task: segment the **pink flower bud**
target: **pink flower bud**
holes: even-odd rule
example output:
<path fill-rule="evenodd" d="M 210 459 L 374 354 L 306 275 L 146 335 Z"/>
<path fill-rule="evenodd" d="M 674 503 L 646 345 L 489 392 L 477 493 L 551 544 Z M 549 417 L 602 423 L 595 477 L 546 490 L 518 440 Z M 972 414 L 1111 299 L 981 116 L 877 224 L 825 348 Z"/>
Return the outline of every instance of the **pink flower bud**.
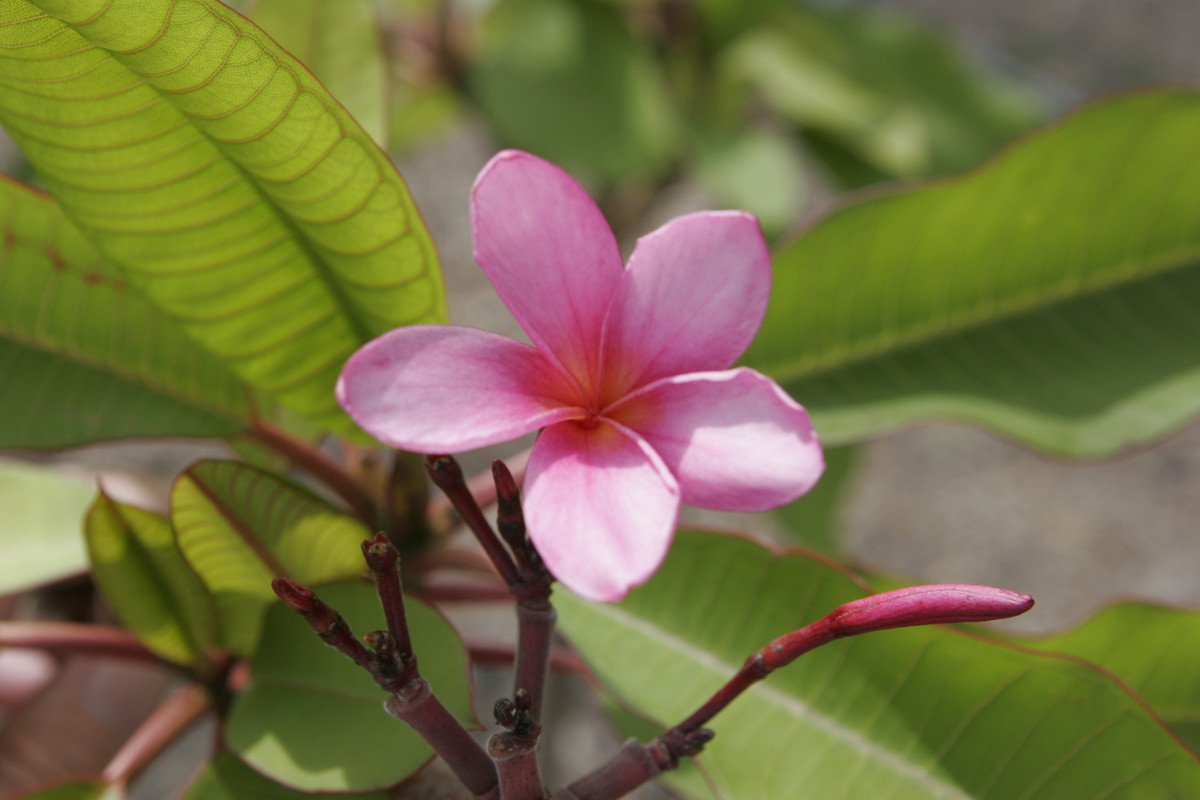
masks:
<path fill-rule="evenodd" d="M 1013 617 L 1030 609 L 1034 603 L 1032 596 L 994 587 L 966 584 L 937 584 L 909 587 L 874 595 L 844 604 L 827 616 L 834 636 L 839 637 L 880 630 L 919 625 L 966 622 L 979 622 Z"/>

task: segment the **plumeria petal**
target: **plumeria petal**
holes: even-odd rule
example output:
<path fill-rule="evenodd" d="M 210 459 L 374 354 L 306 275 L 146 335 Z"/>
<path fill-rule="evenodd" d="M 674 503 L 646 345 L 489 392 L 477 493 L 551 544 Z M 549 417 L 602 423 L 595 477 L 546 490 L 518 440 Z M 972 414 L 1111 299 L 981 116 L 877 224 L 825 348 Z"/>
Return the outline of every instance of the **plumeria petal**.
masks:
<path fill-rule="evenodd" d="M 770 255 L 757 220 L 745 212 L 701 212 L 674 219 L 638 241 L 605 322 L 604 339 L 605 401 L 610 401 L 632 388 L 669 375 L 726 369 L 745 351 L 761 324 L 767 305 L 771 280 Z"/>
<path fill-rule="evenodd" d="M 620 600 L 630 588 L 647 580 L 664 558 L 672 537 L 680 503 L 677 483 L 654 451 L 636 435 L 606 422 L 590 428 L 569 421 L 545 429 L 534 446 L 526 474 L 525 510 L 530 536 L 549 569 L 569 589 L 586 598 L 603 602 Z"/>
<path fill-rule="evenodd" d="M 770 379 L 746 367 L 723 372 L 690 374 L 663 379 L 648 386 L 608 409 L 606 413 L 645 438 L 675 475 L 685 503 L 706 508 L 734 511 L 761 511 L 791 502 L 812 488 L 824 469 L 823 453 L 806 411 Z"/>
<path fill-rule="evenodd" d="M 336 387 L 338 402 L 365 431 L 393 447 L 418 452 L 458 452 L 513 439 L 552 423 L 582 415 L 575 403 L 573 383 L 534 347 L 491 333 L 460 326 L 413 326 L 394 330 L 368 343 L 348 360 Z"/>
<path fill-rule="evenodd" d="M 493 158 L 477 177 L 471 196 L 471 219 L 475 258 L 523 329 L 535 344 L 547 350 L 590 391 L 598 380 L 599 345 L 604 314 L 624 271 L 617 242 L 603 215 L 585 191 L 562 169 L 527 153 L 506 150 Z"/>

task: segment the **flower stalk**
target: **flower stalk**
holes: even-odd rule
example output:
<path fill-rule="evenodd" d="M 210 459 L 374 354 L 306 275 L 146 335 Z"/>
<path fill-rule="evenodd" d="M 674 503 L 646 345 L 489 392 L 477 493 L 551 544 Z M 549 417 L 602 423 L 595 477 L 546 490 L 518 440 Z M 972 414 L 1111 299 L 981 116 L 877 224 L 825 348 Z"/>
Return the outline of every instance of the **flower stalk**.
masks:
<path fill-rule="evenodd" d="M 447 454 L 427 457 L 427 464 L 433 480 L 444 492 L 469 528 L 473 531 L 507 585 L 510 593 L 515 600 L 518 623 L 518 641 L 514 682 L 514 697 L 523 694 L 528 697 L 528 711 L 535 722 L 540 719 L 545 679 L 548 671 L 554 627 L 557 616 L 549 600 L 553 579 L 528 536 L 518 486 L 506 465 L 497 459 L 492 466 L 498 506 L 497 523 L 499 535 L 491 527 L 467 485 L 457 461 Z"/>
<path fill-rule="evenodd" d="M 1014 617 L 1032 608 L 1034 600 L 1030 596 L 998 588 L 966 584 L 943 584 L 911 587 L 878 594 L 843 604 L 826 616 L 794 632 L 781 636 L 750 656 L 739 671 L 692 715 L 648 744 L 628 742 L 608 763 L 554 795 L 552 800 L 616 800 L 662 772 L 676 768 L 681 758 L 699 753 L 715 734 L 703 726 L 746 690 L 774 671 L 817 647 L 847 636 L 910 626 L 964 622 L 980 622 Z"/>

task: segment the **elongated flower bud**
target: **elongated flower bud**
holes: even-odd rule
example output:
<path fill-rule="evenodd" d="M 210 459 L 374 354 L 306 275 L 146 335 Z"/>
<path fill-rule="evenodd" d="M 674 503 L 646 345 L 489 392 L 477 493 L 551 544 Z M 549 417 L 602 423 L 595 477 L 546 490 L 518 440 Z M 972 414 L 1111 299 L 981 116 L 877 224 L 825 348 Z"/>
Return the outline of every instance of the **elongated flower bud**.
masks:
<path fill-rule="evenodd" d="M 988 621 L 1016 616 L 1030 609 L 1034 602 L 1032 596 L 989 586 L 966 584 L 936 584 L 909 587 L 874 595 L 844 604 L 827 616 L 836 636 L 847 636 L 866 632 L 918 625 Z"/>
<path fill-rule="evenodd" d="M 798 630 L 780 637 L 756 654 L 756 658 L 761 657 L 760 668 L 768 672 L 787 664 L 804 653 L 836 639 L 876 631 L 913 626 L 962 622 L 982 622 L 1016 616 L 1030 609 L 1034 603 L 1032 596 L 994 587 L 968 584 L 936 584 L 909 587 L 873 595 L 846 603 L 824 617 Z"/>

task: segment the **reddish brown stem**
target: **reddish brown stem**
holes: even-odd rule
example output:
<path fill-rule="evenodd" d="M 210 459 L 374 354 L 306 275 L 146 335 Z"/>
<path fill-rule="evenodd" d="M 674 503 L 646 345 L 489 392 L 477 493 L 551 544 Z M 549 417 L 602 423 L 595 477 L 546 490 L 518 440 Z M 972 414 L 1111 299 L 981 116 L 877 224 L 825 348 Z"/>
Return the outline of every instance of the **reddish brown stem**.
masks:
<path fill-rule="evenodd" d="M 354 635 L 348 624 L 340 615 L 307 588 L 288 578 L 273 579 L 271 586 L 278 597 L 290 608 L 303 616 L 308 624 L 322 640 L 348 657 L 358 665 L 374 674 L 376 665 L 374 655 Z"/>
<path fill-rule="evenodd" d="M 840 638 L 871 632 L 904 627 L 960 622 L 979 622 L 1012 617 L 1023 613 L 1033 606 L 1033 600 L 1030 596 L 992 587 L 963 584 L 941 584 L 911 587 L 869 596 L 842 605 L 826 616 L 800 629 L 780 637 L 749 657 L 737 674 L 698 710 L 674 729 L 686 734 L 697 730 L 754 683 L 811 650 Z"/>
<path fill-rule="evenodd" d="M 187 684 L 178 690 L 151 714 L 125 743 L 102 772 L 102 779 L 106 782 L 123 786 L 165 748 L 212 707 L 212 699 L 206 690 L 198 684 Z"/>
<path fill-rule="evenodd" d="M 460 465 L 451 455 L 431 455 L 426 458 L 426 466 L 435 484 L 446 494 L 464 522 L 476 537 L 503 580 L 511 586 L 519 582 L 519 577 L 513 561 L 487 520 L 465 483 Z"/>
<path fill-rule="evenodd" d="M 6 621 L 0 623 L 0 647 L 20 647 L 45 650 L 57 653 L 83 653 L 112 656 L 147 661 L 157 661 L 158 657 L 129 632 L 119 629 L 87 624 L 39 621 L 34 622 Z"/>
<path fill-rule="evenodd" d="M 503 733 L 491 737 L 488 742 L 488 754 L 492 759 L 496 767 L 502 800 L 545 800 L 545 790 L 541 776 L 537 758 L 537 737 L 520 736 L 510 733 Z"/>
<path fill-rule="evenodd" d="M 659 776 L 663 769 L 651 748 L 630 739 L 615 756 L 599 768 L 572 783 L 552 796 L 553 800 L 610 800 L 623 797 L 645 783 Z"/>
<path fill-rule="evenodd" d="M 545 680 L 550 663 L 551 645 L 557 613 L 546 599 L 531 598 L 519 602 L 517 606 L 518 628 L 518 639 L 517 656 L 514 680 L 514 692 L 525 690 L 531 698 L 530 711 L 534 720 L 540 720 Z"/>
<path fill-rule="evenodd" d="M 399 552 L 385 534 L 379 532 L 373 540 L 361 543 L 364 557 L 375 579 L 377 589 L 384 612 L 389 632 L 396 643 L 399 657 L 406 663 L 411 662 L 415 670 L 415 661 L 406 617 L 399 565 Z"/>
<path fill-rule="evenodd" d="M 384 705 L 389 713 L 410 725 L 450 767 L 473 793 L 482 796 L 493 790 L 497 782 L 495 768 L 483 749 L 433 694 L 428 684 L 416 671 L 416 658 L 402 659 L 399 646 L 391 631 L 371 633 L 367 637 L 374 646 L 373 652 L 357 639 L 343 618 L 308 589 L 290 579 L 280 578 L 271 582 L 275 593 L 291 608 L 302 615 L 324 641 L 337 649 L 367 671 L 379 686 L 393 695 Z M 378 566 L 386 568 L 389 561 L 386 553 L 370 552 L 367 559 L 373 570 Z M 405 645 L 411 654 L 405 623 Z"/>
<path fill-rule="evenodd" d="M 418 676 L 387 700 L 385 707 L 388 713 L 412 727 L 446 763 L 472 793 L 483 796 L 494 790 L 497 785 L 497 776 L 494 764 L 470 734 L 434 695 L 427 682 Z"/>
<path fill-rule="evenodd" d="M 276 426 L 263 420 L 257 420 L 245 434 L 248 438 L 261 444 L 287 458 L 290 462 L 316 477 L 343 500 L 356 516 L 372 527 L 378 524 L 376 506 L 370 496 L 349 474 L 338 462 L 319 449 L 292 436 Z"/>

